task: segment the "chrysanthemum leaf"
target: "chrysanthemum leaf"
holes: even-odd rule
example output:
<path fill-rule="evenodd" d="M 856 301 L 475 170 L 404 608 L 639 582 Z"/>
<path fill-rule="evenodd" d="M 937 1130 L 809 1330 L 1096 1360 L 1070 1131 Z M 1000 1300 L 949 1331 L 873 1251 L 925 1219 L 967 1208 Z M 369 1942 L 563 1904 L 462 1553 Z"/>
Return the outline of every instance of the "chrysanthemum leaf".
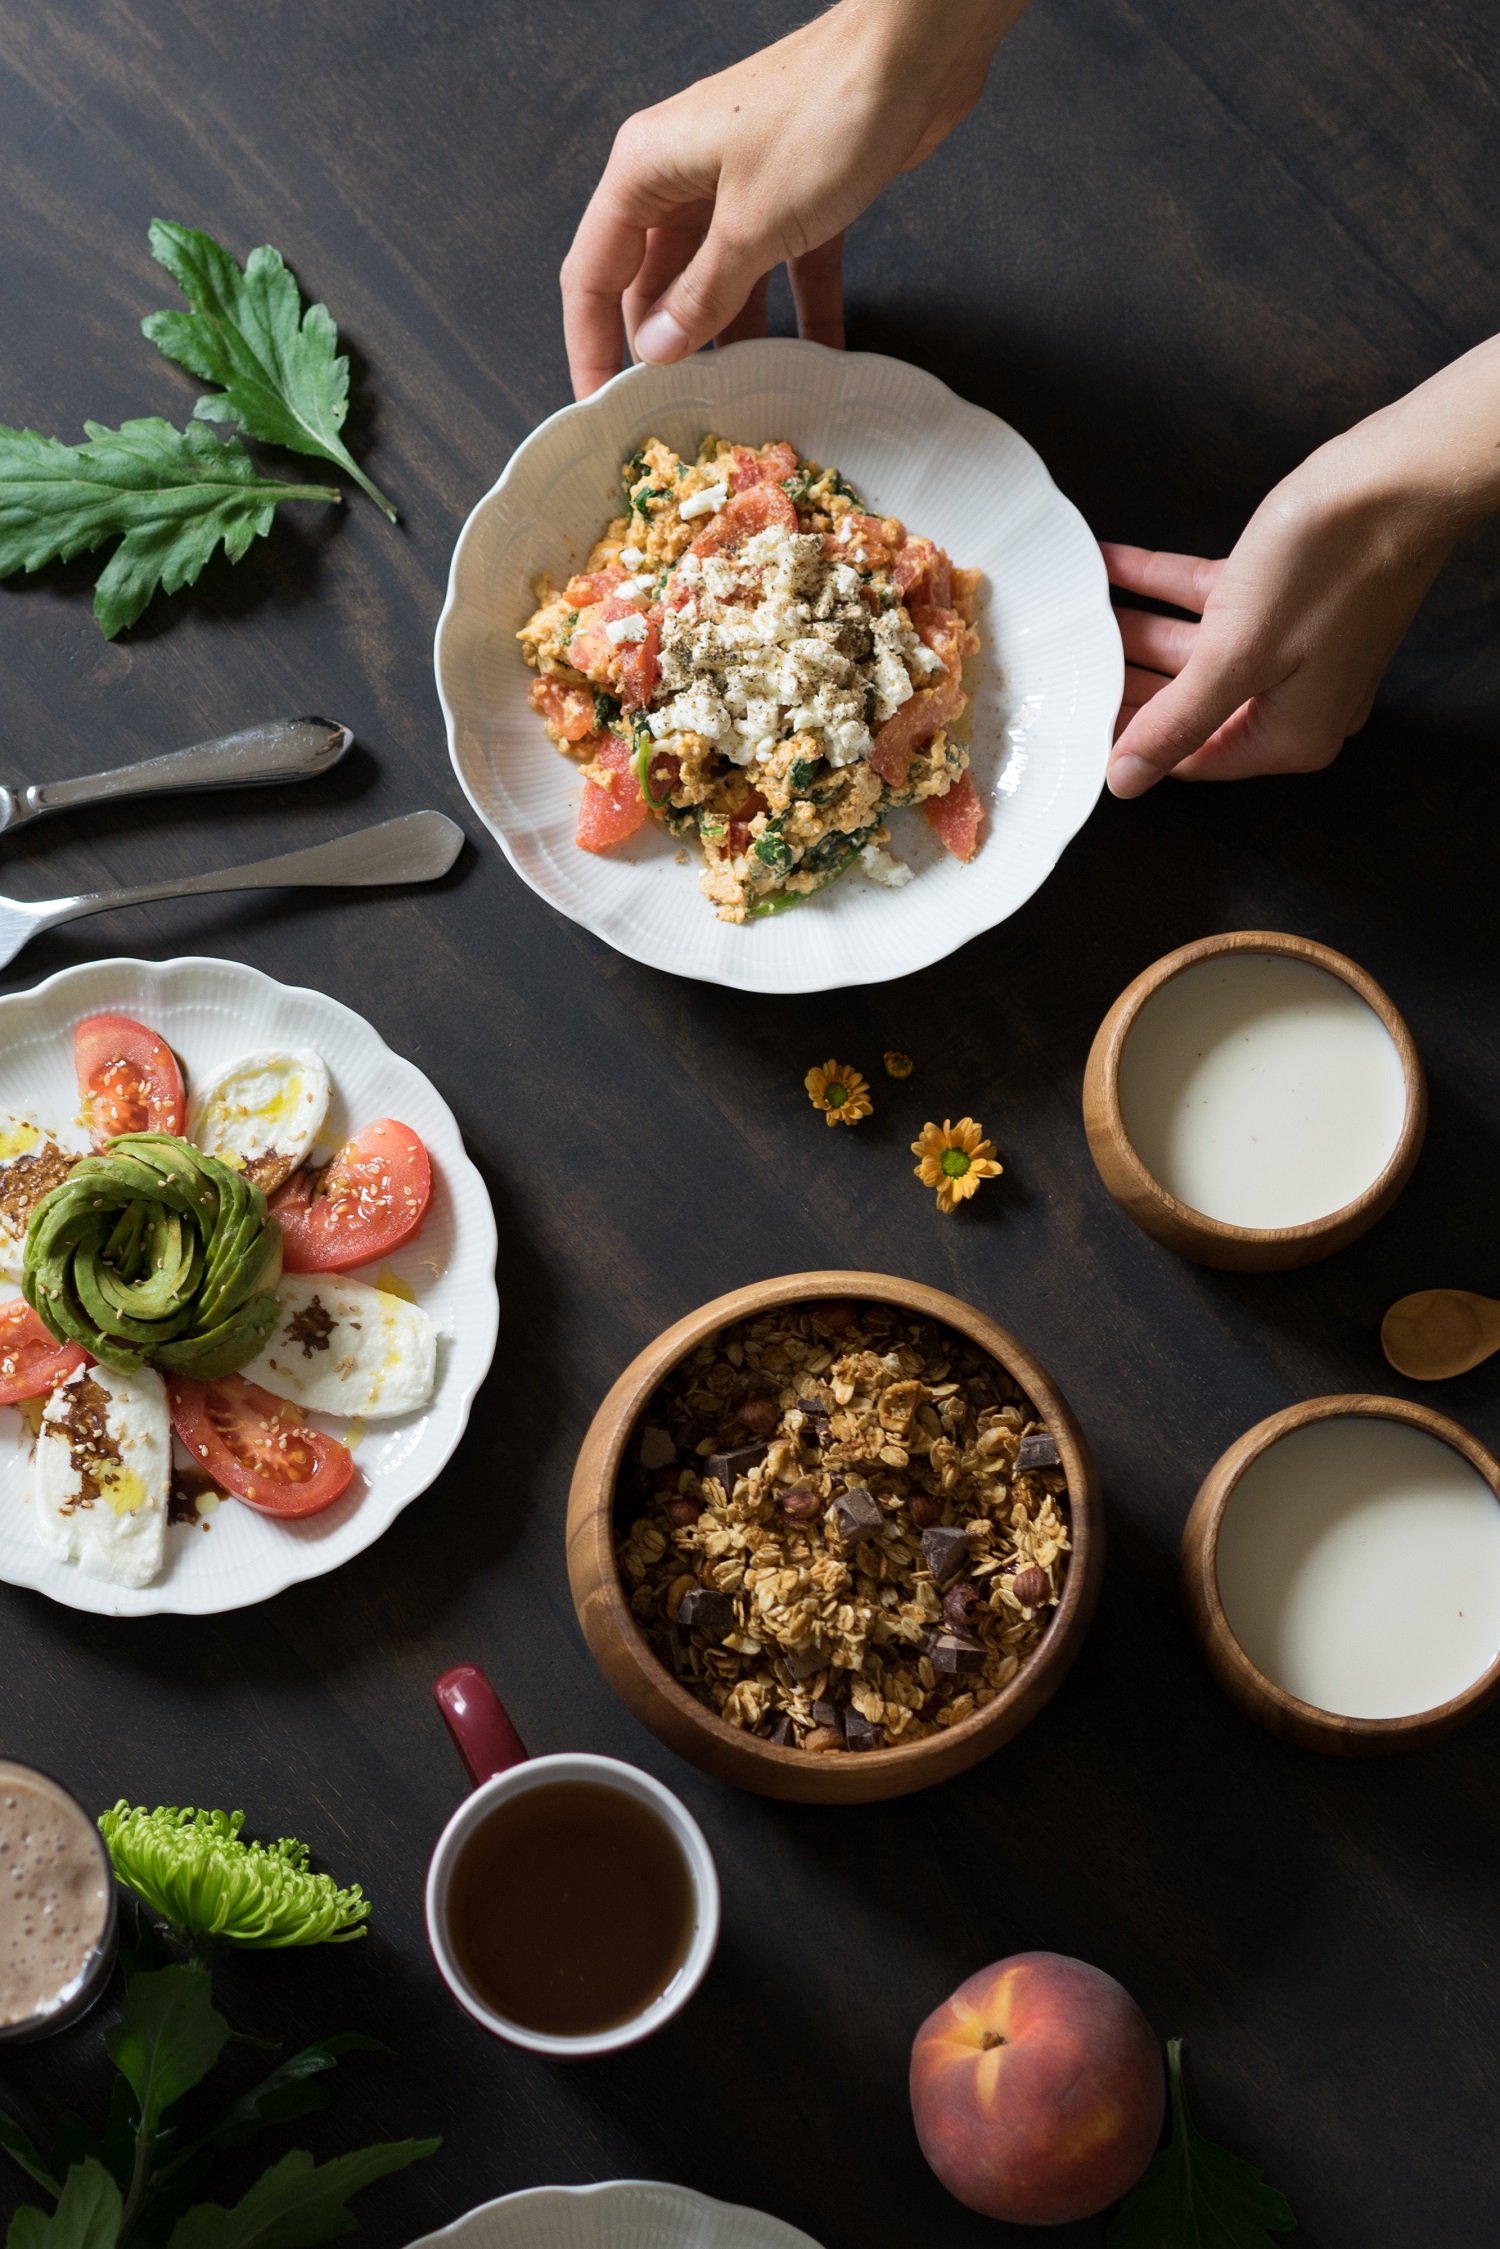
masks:
<path fill-rule="evenodd" d="M 246 1949 L 276 1949 L 315 1943 L 348 1941 L 363 1935 L 370 1908 L 358 1884 L 341 1889 L 329 1875 L 309 1871 L 307 1846 L 290 1837 L 269 1845 L 241 1840 L 244 1814 L 171 1807 L 133 1808 L 122 1801 L 99 1820 L 118 1878 L 191 1945 L 222 1943 Z"/>

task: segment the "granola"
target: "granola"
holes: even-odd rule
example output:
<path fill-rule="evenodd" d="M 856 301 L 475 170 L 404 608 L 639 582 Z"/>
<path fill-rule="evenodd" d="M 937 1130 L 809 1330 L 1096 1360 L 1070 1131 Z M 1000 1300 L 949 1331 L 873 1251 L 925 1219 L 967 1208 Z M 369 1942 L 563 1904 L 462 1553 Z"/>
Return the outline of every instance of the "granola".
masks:
<path fill-rule="evenodd" d="M 877 1303 L 791 1306 L 730 1327 L 696 1348 L 655 1394 L 632 1441 L 633 1466 L 619 1492 L 617 1562 L 634 1617 L 663 1663 L 728 1724 L 808 1752 L 863 1750 L 930 1737 L 991 1703 L 1039 1646 L 1064 1587 L 1070 1538 L 1066 1480 L 1054 1438 L 1022 1390 L 993 1359 L 955 1331 Z"/>

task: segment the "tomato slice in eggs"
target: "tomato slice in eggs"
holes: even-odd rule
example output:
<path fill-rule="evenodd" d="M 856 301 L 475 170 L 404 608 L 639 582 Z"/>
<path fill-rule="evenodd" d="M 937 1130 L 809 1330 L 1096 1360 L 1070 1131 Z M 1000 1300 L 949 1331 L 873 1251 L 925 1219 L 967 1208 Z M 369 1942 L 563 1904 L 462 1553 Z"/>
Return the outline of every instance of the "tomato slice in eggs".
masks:
<path fill-rule="evenodd" d="M 418 1135 L 392 1118 L 369 1125 L 343 1146 L 323 1171 L 298 1171 L 273 1197 L 270 1209 L 282 1227 L 285 1270 L 292 1273 L 342 1271 L 387 1255 L 419 1231 L 430 1199 L 432 1184 L 430 1159 Z"/>
<path fill-rule="evenodd" d="M 83 1019 L 75 1029 L 75 1062 L 84 1118 L 96 1148 L 103 1148 L 118 1135 L 147 1131 L 183 1134 L 187 1103 L 181 1071 L 171 1049 L 150 1028 L 122 1016 L 105 1014 Z"/>
<path fill-rule="evenodd" d="M 78 1368 L 89 1363 L 88 1354 L 76 1343 L 59 1344 L 25 1299 L 15 1298 L 0 1305 L 0 1405 L 8 1405 L 48 1393 Z"/>
<path fill-rule="evenodd" d="M 351 1481 L 354 1465 L 350 1450 L 336 1439 L 302 1424 L 295 1410 L 236 1373 L 209 1383 L 173 1374 L 166 1385 L 173 1427 L 202 1473 L 256 1511 L 285 1518 L 299 1518 L 318 1513 L 339 1497 Z"/>

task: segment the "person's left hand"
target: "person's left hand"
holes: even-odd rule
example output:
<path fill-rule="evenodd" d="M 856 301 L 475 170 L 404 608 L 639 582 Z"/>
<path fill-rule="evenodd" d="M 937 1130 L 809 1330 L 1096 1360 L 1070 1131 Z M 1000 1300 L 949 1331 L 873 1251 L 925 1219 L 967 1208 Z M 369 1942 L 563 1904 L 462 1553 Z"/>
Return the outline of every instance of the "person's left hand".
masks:
<path fill-rule="evenodd" d="M 1261 774 L 1307 772 L 1325 767 L 1367 719 L 1381 678 L 1452 543 L 1417 509 L 1361 474 L 1350 474 L 1345 440 L 1324 448 L 1268 495 L 1226 560 L 1213 560 L 1103 543 L 1102 550 L 1114 587 L 1197 613 L 1198 623 L 1133 609 L 1116 610 L 1128 668 L 1108 784 L 1117 797 L 1139 797 L 1169 772 L 1183 779 L 1232 779 Z"/>

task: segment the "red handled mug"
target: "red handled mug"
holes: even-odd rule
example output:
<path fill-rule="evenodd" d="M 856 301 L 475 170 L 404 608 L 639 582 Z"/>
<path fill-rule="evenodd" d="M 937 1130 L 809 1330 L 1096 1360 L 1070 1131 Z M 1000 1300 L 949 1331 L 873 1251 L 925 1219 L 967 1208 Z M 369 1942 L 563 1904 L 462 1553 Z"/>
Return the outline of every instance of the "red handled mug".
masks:
<path fill-rule="evenodd" d="M 651 1776 L 621 1761 L 580 1752 L 531 1758 L 483 1672 L 465 1664 L 445 1673 L 433 1686 L 439 1708 L 475 1787 L 442 1831 L 431 1861 L 426 1889 L 428 1939 L 439 1970 L 458 2002 L 491 2033 L 528 2050 L 560 2058 L 583 2058 L 611 2053 L 648 2037 L 676 2015 L 701 1984 L 715 1951 L 720 1921 L 720 1891 L 714 1862 L 700 1827 L 675 1795 Z M 577 1783 L 615 1791 L 649 1811 L 674 1842 L 684 1864 L 691 1897 L 690 1925 L 682 1960 L 661 1989 L 628 2018 L 589 2032 L 558 2034 L 528 2026 L 498 2011 L 467 1976 L 454 1943 L 450 1908 L 454 1874 L 467 1844 L 499 1808 L 528 1792 Z"/>

